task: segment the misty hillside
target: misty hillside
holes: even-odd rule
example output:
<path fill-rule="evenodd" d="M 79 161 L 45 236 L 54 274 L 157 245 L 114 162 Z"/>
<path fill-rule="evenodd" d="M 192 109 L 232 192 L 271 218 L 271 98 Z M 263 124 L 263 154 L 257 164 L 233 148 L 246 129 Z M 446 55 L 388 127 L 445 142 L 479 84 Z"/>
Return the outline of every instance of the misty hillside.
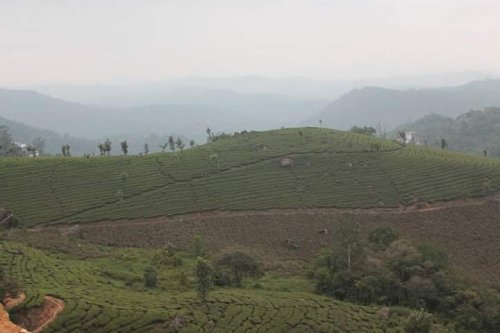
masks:
<path fill-rule="evenodd" d="M 320 118 L 327 127 L 347 129 L 355 125 L 361 125 L 376 126 L 381 123 L 386 129 L 392 129 L 399 125 L 428 114 L 434 113 L 449 116 L 455 116 L 473 109 L 482 109 L 487 107 L 500 105 L 500 80 L 486 80 L 472 82 L 461 86 L 449 88 L 401 90 L 389 89 L 374 87 L 368 87 L 354 90 L 326 106 L 324 110 L 308 120 L 308 124 L 317 124 Z"/>
<path fill-rule="evenodd" d="M 111 155 L 121 155 L 120 142 L 124 140 L 128 141 L 128 150 L 130 154 L 139 154 L 144 152 L 144 144 L 147 143 L 149 152 L 153 153 L 161 151 L 160 146 L 168 142 L 168 136 L 172 134 L 175 138 L 180 137 L 186 145 L 190 138 L 174 133 L 160 135 L 156 134 L 142 135 L 133 135 L 135 134 L 121 135 L 117 134 L 101 137 L 98 139 L 88 139 L 80 137 L 76 137 L 66 134 L 63 135 L 55 131 L 37 128 L 25 124 L 0 117 L 0 126 L 3 125 L 7 126 L 14 142 L 30 144 L 37 138 L 42 138 L 44 142 L 44 148 L 41 155 L 56 155 L 61 154 L 61 149 L 62 145 L 70 145 L 72 156 L 81 156 L 85 154 L 99 154 L 98 143 L 103 142 L 108 138 L 112 141 L 112 146 Z M 205 141 L 201 141 L 197 143 L 202 143 Z"/>
<path fill-rule="evenodd" d="M 47 96 L 33 91 L 0 89 L 0 116 L 24 123 L 28 125 L 92 139 L 116 135 L 126 136 L 131 135 L 140 135 L 144 136 L 154 133 L 160 135 L 176 133 L 199 141 L 205 139 L 205 130 L 209 126 L 216 131 L 232 132 L 247 129 L 267 129 L 285 126 L 293 126 L 298 124 L 300 120 L 317 112 L 325 104 L 317 101 L 302 101 L 282 96 L 265 94 L 238 94 L 230 91 L 214 90 L 197 90 L 195 94 L 191 89 L 185 90 L 180 88 L 165 95 L 164 99 L 150 100 L 147 105 L 128 107 L 92 106 L 75 103 Z M 126 98 L 125 94 L 116 100 Z M 169 100 L 168 104 L 162 103 Z"/>
<path fill-rule="evenodd" d="M 256 97 L 252 95 L 263 95 L 262 98 L 293 101 L 288 96 L 292 96 L 296 99 L 334 99 L 349 91 L 359 83 L 351 81 L 325 81 L 302 77 L 274 78 L 259 76 L 241 76 L 237 77 L 216 78 L 212 77 L 191 77 L 144 83 L 79 85 L 61 84 L 31 86 L 27 88 L 51 96 L 86 104 L 112 106 L 116 107 L 141 105 L 153 103 L 170 103 L 174 101 L 185 103 L 193 103 L 193 100 L 210 99 L 211 94 L 218 94 L 222 91 L 227 94 L 232 93 L 236 98 Z"/>
<path fill-rule="evenodd" d="M 70 145 L 72 153 L 75 155 L 82 155 L 86 153 L 91 153 L 96 150 L 97 140 L 89 140 L 82 138 L 75 137 L 67 135 L 62 135 L 54 131 L 36 128 L 19 122 L 10 120 L 0 117 L 0 126 L 4 125 L 9 127 L 9 131 L 13 140 L 22 143 L 31 144 L 36 138 L 42 138 L 45 142 L 45 150 L 41 153 L 50 154 L 59 154 L 61 146 L 66 144 Z"/>
<path fill-rule="evenodd" d="M 414 131 L 418 137 L 425 141 L 432 146 L 439 146 L 442 137 L 446 140 L 449 149 L 479 154 L 483 154 L 485 149 L 490 156 L 500 157 L 500 108 L 488 108 L 482 111 L 470 111 L 455 117 L 451 117 L 435 114 L 428 115 L 418 119 L 413 122 L 399 126 L 397 130 Z"/>

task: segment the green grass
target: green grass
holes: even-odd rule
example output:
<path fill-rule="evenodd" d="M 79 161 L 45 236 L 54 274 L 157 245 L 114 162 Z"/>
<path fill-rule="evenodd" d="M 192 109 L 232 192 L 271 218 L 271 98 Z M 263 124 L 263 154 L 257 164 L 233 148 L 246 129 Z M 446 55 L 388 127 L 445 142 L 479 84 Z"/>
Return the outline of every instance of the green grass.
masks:
<path fill-rule="evenodd" d="M 498 160 L 412 146 L 405 147 L 394 142 L 346 132 L 314 128 L 305 128 L 246 133 L 178 153 L 168 153 L 145 156 L 74 158 L 0 159 L 0 207 L 12 210 L 21 220 L 23 226 L 53 223 L 79 223 L 103 220 L 146 218 L 203 211 L 226 210 L 257 210 L 277 208 L 324 207 L 350 208 L 395 207 L 421 201 L 431 202 L 451 200 L 491 194 L 500 188 L 500 164 Z M 284 168 L 278 164 L 282 157 L 294 159 L 294 167 Z"/>
<path fill-rule="evenodd" d="M 257 282 L 261 285 L 255 288 L 255 280 L 245 281 L 246 287 L 240 289 L 228 288 L 217 288 L 210 293 L 207 304 L 202 303 L 193 291 L 192 282 L 194 260 L 184 255 L 184 264 L 179 267 L 162 266 L 159 270 L 159 283 L 156 289 L 145 289 L 142 284 L 142 273 L 157 251 L 153 249 L 127 249 L 100 247 L 80 243 L 82 254 L 90 248 L 99 255 L 84 260 L 67 254 L 37 250 L 19 243 L 0 242 L 0 264 L 6 268 L 7 272 L 18 279 L 26 288 L 27 300 L 20 308 L 35 306 L 41 303 L 45 295 L 52 295 L 63 299 L 66 305 L 64 310 L 46 331 L 62 333 L 77 332 L 107 333 L 116 332 L 170 332 L 169 327 L 173 317 L 180 314 L 187 321 L 181 332 L 199 332 L 211 327 L 213 332 L 383 332 L 385 327 L 393 327 L 388 332 L 396 332 L 402 318 L 395 317 L 388 321 L 381 320 L 378 315 L 379 307 L 361 306 L 337 301 L 312 294 L 309 282 L 301 277 L 285 278 L 269 275 Z M 180 285 L 179 275 L 183 272 L 189 276 L 188 286 Z"/>

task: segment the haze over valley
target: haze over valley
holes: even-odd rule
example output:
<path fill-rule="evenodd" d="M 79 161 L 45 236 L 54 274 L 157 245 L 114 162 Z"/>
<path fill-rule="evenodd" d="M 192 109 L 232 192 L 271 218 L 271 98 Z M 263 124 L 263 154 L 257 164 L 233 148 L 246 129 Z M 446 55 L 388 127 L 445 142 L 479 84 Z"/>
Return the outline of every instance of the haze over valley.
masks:
<path fill-rule="evenodd" d="M 491 0 L 351 0 L 242 1 L 238 0 L 56 1 L 0 1 L 0 308 L 0 333 L 239 333 L 457 333 L 500 333 L 500 45 L 494 37 L 500 35 L 500 2 Z"/>

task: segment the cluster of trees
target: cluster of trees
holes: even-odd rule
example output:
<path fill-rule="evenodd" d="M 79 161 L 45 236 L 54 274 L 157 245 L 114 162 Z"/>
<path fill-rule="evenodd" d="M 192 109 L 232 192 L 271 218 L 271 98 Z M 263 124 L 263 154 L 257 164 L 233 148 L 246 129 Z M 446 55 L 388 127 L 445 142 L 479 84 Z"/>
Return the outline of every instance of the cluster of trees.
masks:
<path fill-rule="evenodd" d="M 373 231 L 367 241 L 361 237 L 356 225 L 348 220 L 344 220 L 341 225 L 333 246 L 325 250 L 316 258 L 309 274 L 310 278 L 315 282 L 317 292 L 343 300 L 366 304 L 399 305 L 421 309 L 441 315 L 452 320 L 460 327 L 476 330 L 486 330 L 500 327 L 500 298 L 498 294 L 485 292 L 480 289 L 467 285 L 464 281 L 454 274 L 448 263 L 448 256 L 443 249 L 433 243 L 423 243 L 416 246 L 408 240 L 399 239 L 395 232 L 387 228 L 380 228 Z"/>
<path fill-rule="evenodd" d="M 168 141 L 160 146 L 162 150 L 162 152 L 165 152 L 168 147 L 174 153 L 177 149 L 182 151 L 185 148 L 185 144 L 179 136 L 175 140 L 173 136 L 169 136 Z M 194 147 L 196 143 L 192 138 L 189 142 L 190 149 Z"/>
<path fill-rule="evenodd" d="M 365 126 L 363 127 L 353 126 L 350 130 L 350 132 L 366 135 L 371 136 L 376 136 L 377 134 L 377 130 L 373 127 L 369 127 Z"/>
<path fill-rule="evenodd" d="M 260 264 L 255 258 L 242 251 L 235 251 L 222 254 L 211 261 L 202 257 L 197 258 L 196 270 L 195 274 L 196 280 L 196 289 L 200 297 L 205 300 L 209 292 L 213 285 L 235 287 L 242 287 L 242 282 L 245 277 L 261 277 L 264 273 Z"/>
<path fill-rule="evenodd" d="M 192 255 L 196 260 L 196 264 L 194 274 L 194 286 L 200 298 L 205 301 L 210 291 L 214 285 L 221 286 L 242 287 L 243 278 L 250 277 L 259 277 L 263 275 L 263 271 L 259 262 L 253 257 L 241 251 L 226 252 L 216 257 L 211 260 L 206 258 L 202 235 L 195 235 L 192 247 Z M 158 268 L 164 265 L 172 267 L 177 267 L 183 265 L 183 260 L 169 247 L 156 253 L 151 263 L 145 269 L 143 278 L 145 287 L 152 288 L 156 287 L 158 280 Z M 181 275 L 181 285 L 187 285 L 187 276 Z"/>
<path fill-rule="evenodd" d="M 71 156 L 71 147 L 67 144 L 63 144 L 65 145 L 62 145 L 61 149 L 62 155 L 66 157 L 67 156 Z"/>
<path fill-rule="evenodd" d="M 111 147 L 112 143 L 111 143 L 110 139 L 106 139 L 104 143 L 99 143 L 97 147 L 98 147 L 99 151 L 101 156 L 109 156 L 111 151 Z"/>
<path fill-rule="evenodd" d="M 487 156 L 500 156 L 500 108 L 487 108 L 483 110 L 472 110 L 454 118 L 436 114 L 431 114 L 423 117 L 411 123 L 405 124 L 399 127 L 395 132 L 396 133 L 403 130 L 416 132 L 420 138 L 431 146 L 446 148 L 453 150 L 478 153 Z M 446 137 L 445 143 L 441 140 Z"/>
<path fill-rule="evenodd" d="M 30 157 L 36 157 L 44 154 L 45 142 L 42 138 L 38 137 L 31 142 L 31 144 L 27 144 L 24 146 L 15 143 L 13 140 L 8 126 L 0 125 L 0 157 L 14 156 L 19 157 L 25 156 Z"/>
<path fill-rule="evenodd" d="M 223 253 L 212 260 L 206 259 L 203 243 L 203 239 L 199 234 L 194 236 L 193 245 L 193 254 L 196 259 L 195 279 L 196 283 L 195 289 L 202 300 L 206 300 L 210 290 L 215 285 L 219 286 L 242 287 L 243 279 L 247 277 L 261 277 L 264 273 L 261 264 L 252 256 L 244 252 L 239 250 Z"/>
<path fill-rule="evenodd" d="M 38 137 L 30 144 L 23 146 L 16 144 L 13 140 L 8 127 L 0 124 L 0 157 L 12 156 L 21 157 L 23 156 L 36 157 L 44 154 L 45 146 L 45 140 Z M 168 148 L 173 152 L 177 150 L 182 150 L 187 146 L 179 136 L 175 140 L 173 136 L 169 136 L 168 141 L 160 146 L 160 147 L 164 153 Z M 97 147 L 101 156 L 111 156 L 112 142 L 109 138 L 102 142 L 97 143 Z M 65 142 L 60 149 L 62 156 L 68 157 L 72 156 L 71 146 Z M 125 140 L 120 142 L 121 151 L 123 155 L 128 155 L 129 151 L 129 145 L 127 140 Z M 147 155 L 150 151 L 148 143 L 144 143 L 143 155 Z M 190 148 L 193 148 L 196 144 L 195 140 L 191 139 L 188 143 Z M 83 156 L 89 156 L 91 155 L 85 154 Z"/>

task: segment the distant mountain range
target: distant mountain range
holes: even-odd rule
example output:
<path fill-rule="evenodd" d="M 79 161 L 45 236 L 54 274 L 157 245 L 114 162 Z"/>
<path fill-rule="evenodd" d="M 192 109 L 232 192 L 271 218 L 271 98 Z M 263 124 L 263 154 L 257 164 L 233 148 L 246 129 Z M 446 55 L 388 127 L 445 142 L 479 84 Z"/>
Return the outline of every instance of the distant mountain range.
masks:
<path fill-rule="evenodd" d="M 440 114 L 448 116 L 455 116 L 473 109 L 482 109 L 487 107 L 500 106 L 500 80 L 484 80 L 469 83 L 461 86 L 446 88 L 400 90 L 371 87 L 353 90 L 325 107 L 321 112 L 307 120 L 305 124 L 317 125 L 320 118 L 323 122 L 323 125 L 334 128 L 347 129 L 355 125 L 362 126 L 376 126 L 380 124 L 388 130 L 392 129 L 399 125 L 432 113 Z"/>
<path fill-rule="evenodd" d="M 140 89 L 129 86 L 108 88 L 85 94 L 88 103 L 92 97 L 96 103 L 101 95 L 101 106 L 72 102 L 27 90 L 14 90 L 0 89 L 0 117 L 4 117 L 4 124 L 9 119 L 14 136 L 28 142 L 39 136 L 46 139 L 49 152 L 58 153 L 61 145 L 72 142 L 76 153 L 95 153 L 97 141 L 110 137 L 115 143 L 127 139 L 131 145 L 130 151 L 135 153 L 142 152 L 145 141 L 151 144 L 151 151 L 157 150 L 159 145 L 170 135 L 205 143 L 207 126 L 215 132 L 230 132 L 248 130 L 262 130 L 303 125 L 318 126 L 320 118 L 324 127 L 347 129 L 353 126 L 379 126 L 389 132 L 401 124 L 405 124 L 426 115 L 432 114 L 453 117 L 473 109 L 500 106 L 500 80 L 482 80 L 459 86 L 445 88 L 401 90 L 373 87 L 355 89 L 329 104 L 326 100 L 306 100 L 282 95 L 265 93 L 241 93 L 230 90 L 212 89 L 178 85 L 166 87 L 155 85 L 149 90 L 143 85 Z M 150 104 L 136 104 L 146 101 Z M 34 130 L 40 127 L 47 130 Z M 77 91 L 83 93 L 80 86 Z"/>
<path fill-rule="evenodd" d="M 117 107 L 156 104 L 186 103 L 186 97 L 188 104 L 194 103 L 192 98 L 203 99 L 204 92 L 217 91 L 231 91 L 238 94 L 255 95 L 272 95 L 291 96 L 295 99 L 304 100 L 334 100 L 357 87 L 376 86 L 394 89 L 422 88 L 456 86 L 467 82 L 495 78 L 500 78 L 500 73 L 469 71 L 456 72 L 414 76 L 380 77 L 357 79 L 347 79 L 325 80 L 296 76 L 277 78 L 258 76 L 216 77 L 192 77 L 173 79 L 155 82 L 138 83 L 70 85 L 66 84 L 59 84 L 24 87 L 20 89 L 34 90 L 50 96 L 83 104 L 88 104 Z"/>
<path fill-rule="evenodd" d="M 108 136 L 119 135 L 125 136 L 138 135 L 144 136 L 154 133 L 161 135 L 174 133 L 200 141 L 206 138 L 205 129 L 210 126 L 215 132 L 220 131 L 229 132 L 254 129 L 259 130 L 295 126 L 306 116 L 310 116 L 319 111 L 326 103 L 322 101 L 306 101 L 284 96 L 265 94 L 239 94 L 232 91 L 179 89 L 170 92 L 170 104 L 155 104 L 154 100 L 148 105 L 128 107 L 93 106 L 71 102 L 48 96 L 33 91 L 0 89 L 0 116 L 39 128 L 44 128 L 63 133 L 94 139 Z"/>

